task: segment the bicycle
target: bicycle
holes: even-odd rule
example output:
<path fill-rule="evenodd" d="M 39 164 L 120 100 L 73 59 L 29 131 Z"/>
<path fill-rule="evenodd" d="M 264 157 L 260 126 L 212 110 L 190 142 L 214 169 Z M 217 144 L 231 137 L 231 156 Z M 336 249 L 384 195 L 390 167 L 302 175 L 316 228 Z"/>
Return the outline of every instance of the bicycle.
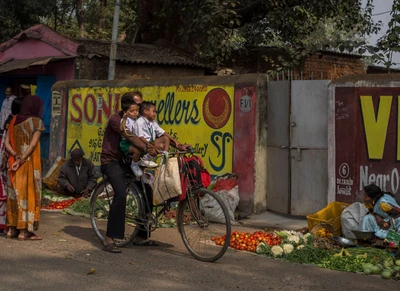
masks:
<path fill-rule="evenodd" d="M 222 257 L 228 248 L 230 242 L 231 224 L 227 208 L 219 196 L 215 193 L 201 186 L 194 185 L 190 170 L 185 175 L 189 182 L 186 191 L 186 197 L 179 200 L 179 196 L 175 199 L 171 199 L 166 201 L 162 204 L 153 207 L 148 195 L 150 189 L 145 182 L 142 175 L 140 181 L 136 181 L 136 177 L 132 175 L 127 176 L 127 197 L 125 221 L 125 235 L 123 239 L 119 240 L 115 240 L 116 245 L 120 247 L 126 246 L 131 243 L 140 231 L 146 231 L 148 239 L 151 232 L 157 228 L 158 220 L 165 212 L 170 210 L 171 204 L 178 202 L 177 213 L 177 220 L 178 230 L 181 235 L 183 242 L 189 253 L 197 259 L 202 261 L 213 262 Z M 113 197 L 113 190 L 107 178 L 103 176 L 103 180 L 97 184 L 92 193 L 90 200 L 90 217 L 91 223 L 97 237 L 103 243 L 108 217 L 108 213 Z M 183 159 L 183 155 L 191 155 L 191 152 L 186 151 L 173 153 L 171 156 L 177 156 Z M 216 246 L 215 239 L 218 237 L 223 239 L 221 246 Z M 157 210 L 158 206 L 162 209 Z"/>

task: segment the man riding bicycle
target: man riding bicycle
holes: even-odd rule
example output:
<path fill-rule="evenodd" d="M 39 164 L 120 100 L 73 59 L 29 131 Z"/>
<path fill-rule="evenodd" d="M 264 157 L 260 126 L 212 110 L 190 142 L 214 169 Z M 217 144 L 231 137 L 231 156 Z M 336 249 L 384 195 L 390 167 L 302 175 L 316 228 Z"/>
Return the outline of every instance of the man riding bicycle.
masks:
<path fill-rule="evenodd" d="M 103 139 L 103 145 L 101 155 L 101 171 L 109 180 L 114 192 L 114 197 L 109 212 L 106 236 L 103 242 L 103 250 L 112 253 L 119 253 L 122 251 L 114 244 L 114 239 L 120 239 L 124 238 L 126 197 L 126 174 L 131 172 L 130 165 L 124 162 L 124 155 L 120 149 L 119 144 L 121 135 L 134 146 L 154 157 L 160 152 L 154 145 L 146 143 L 139 138 L 128 131 L 120 131 L 120 125 L 123 114 L 123 110 L 111 116 L 106 127 Z M 142 97 L 140 92 L 128 92 L 123 95 L 121 99 L 121 106 L 125 103 L 129 102 L 133 99 L 138 104 L 142 103 Z M 170 144 L 180 150 L 186 150 L 191 146 L 179 143 L 169 135 Z M 142 231 L 137 235 L 143 240 L 134 244 L 143 245 L 148 245 L 152 243 L 147 238 L 147 232 Z"/>

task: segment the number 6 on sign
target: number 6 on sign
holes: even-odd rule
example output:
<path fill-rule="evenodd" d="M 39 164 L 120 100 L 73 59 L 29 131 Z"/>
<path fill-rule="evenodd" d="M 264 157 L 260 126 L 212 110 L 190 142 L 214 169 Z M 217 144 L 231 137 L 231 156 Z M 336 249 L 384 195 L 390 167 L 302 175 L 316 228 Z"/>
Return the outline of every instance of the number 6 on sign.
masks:
<path fill-rule="evenodd" d="M 349 167 L 347 163 L 343 163 L 339 168 L 339 175 L 343 178 L 347 178 L 349 174 Z"/>

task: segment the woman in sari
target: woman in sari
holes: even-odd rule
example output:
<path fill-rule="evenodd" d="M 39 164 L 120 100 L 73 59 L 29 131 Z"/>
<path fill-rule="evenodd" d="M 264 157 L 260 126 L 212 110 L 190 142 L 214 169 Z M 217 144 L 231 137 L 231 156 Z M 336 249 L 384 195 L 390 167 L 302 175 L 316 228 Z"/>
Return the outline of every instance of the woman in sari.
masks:
<path fill-rule="evenodd" d="M 385 239 L 390 229 L 400 233 L 400 206 L 395 199 L 394 195 L 388 192 L 383 192 L 377 185 L 369 185 L 364 187 L 364 195 L 363 199 L 366 207 L 370 210 L 370 213 L 363 217 L 361 222 L 360 229 L 362 231 L 366 231 L 375 232 L 376 236 L 382 239 Z"/>
<path fill-rule="evenodd" d="M 7 169 L 8 157 L 8 153 L 5 149 L 5 141 L 8 129 L 10 122 L 14 116 L 20 112 L 20 110 L 23 98 L 16 98 L 12 101 L 11 108 L 11 113 L 5 121 L 3 135 L 0 142 L 0 235 L 3 231 L 5 236 L 8 228 L 6 225 L 6 214 L 7 194 L 9 191 L 9 187 Z"/>
<path fill-rule="evenodd" d="M 7 219 L 9 230 L 7 234 L 7 238 L 11 238 L 18 237 L 19 240 L 39 240 L 42 239 L 33 232 L 39 229 L 41 194 L 42 186 L 41 182 L 42 178 L 41 172 L 40 145 L 39 141 L 41 133 L 44 129 L 43 121 L 40 118 L 43 108 L 43 102 L 38 96 L 26 96 L 23 101 L 20 113 L 11 121 L 7 137 L 5 142 L 6 149 L 10 155 L 8 163 L 10 180 L 14 192 L 7 199 Z"/>

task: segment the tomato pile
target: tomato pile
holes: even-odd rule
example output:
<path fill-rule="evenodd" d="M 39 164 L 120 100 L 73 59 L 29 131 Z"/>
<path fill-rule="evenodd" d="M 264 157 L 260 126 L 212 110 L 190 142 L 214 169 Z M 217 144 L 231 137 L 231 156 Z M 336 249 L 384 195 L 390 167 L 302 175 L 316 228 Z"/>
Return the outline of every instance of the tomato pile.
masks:
<path fill-rule="evenodd" d="M 230 243 L 230 247 L 231 247 L 237 250 L 247 251 L 252 252 L 256 252 L 257 245 L 263 241 L 270 246 L 281 245 L 282 241 L 281 237 L 278 236 L 271 233 L 259 231 L 252 233 L 254 234 L 248 233 L 235 231 L 231 233 Z M 225 240 L 225 236 L 218 237 L 212 237 L 211 241 L 214 241 L 216 245 L 223 245 Z"/>
<path fill-rule="evenodd" d="M 42 209 L 55 210 L 62 210 L 66 208 L 67 208 L 73 204 L 78 200 L 81 198 L 73 198 L 73 199 L 61 201 L 53 202 L 50 204 L 46 206 L 42 206 Z"/>

